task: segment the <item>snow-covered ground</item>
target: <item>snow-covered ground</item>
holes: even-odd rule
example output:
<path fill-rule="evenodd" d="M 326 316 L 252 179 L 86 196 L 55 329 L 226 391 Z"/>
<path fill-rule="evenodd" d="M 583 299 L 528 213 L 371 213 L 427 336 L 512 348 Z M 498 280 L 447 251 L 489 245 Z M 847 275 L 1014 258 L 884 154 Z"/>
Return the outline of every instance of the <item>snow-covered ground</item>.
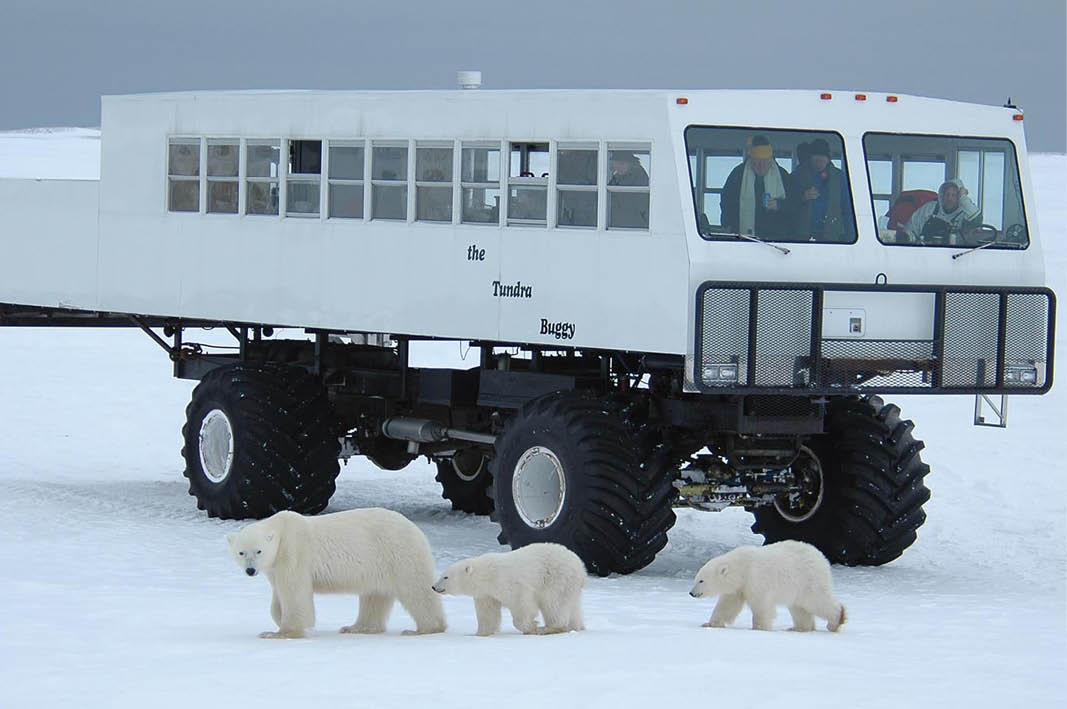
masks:
<path fill-rule="evenodd" d="M 1021 706 L 1058 706 L 1067 694 L 1067 557 L 1065 525 L 1067 438 L 1063 434 L 1067 400 L 1062 384 L 1046 397 L 1014 397 L 1008 430 L 974 428 L 968 397 L 905 397 L 898 400 L 925 442 L 932 496 L 917 544 L 890 566 L 868 569 L 834 568 L 838 594 L 849 608 L 850 621 L 839 634 L 749 631 L 747 610 L 730 630 L 701 629 L 714 604 L 689 598 L 689 579 L 706 559 L 741 543 L 760 543 L 742 510 L 715 514 L 681 510 L 669 544 L 652 565 L 635 575 L 591 580 L 584 599 L 588 632 L 548 637 L 521 637 L 507 624 L 499 637 L 478 638 L 470 599 L 445 598 L 451 628 L 444 636 L 404 637 L 399 631 L 414 625 L 398 607 L 384 637 L 341 635 L 335 631 L 355 618 L 355 598 L 318 597 L 316 631 L 305 641 L 264 641 L 255 634 L 271 628 L 267 580 L 246 578 L 229 559 L 224 536 L 242 524 L 207 519 L 187 494 L 180 456 L 180 430 L 192 383 L 173 379 L 164 353 L 139 331 L 0 329 L 0 707 L 314 706 L 321 700 L 352 706 L 648 707 Z M 441 567 L 462 557 L 497 549 L 495 525 L 482 518 L 452 512 L 424 462 L 392 474 L 354 460 L 342 472 L 330 510 L 383 505 L 407 515 L 427 533 Z M 97 168 L 82 132 L 0 134 L 0 176 L 93 177 Z M 1067 294 L 1067 156 L 1032 156 L 1037 210 L 1047 251 L 1050 286 Z M 414 353 L 423 363 L 457 359 L 458 347 L 438 345 Z M 28 162 L 34 141 L 51 162 L 44 173 Z M 783 609 L 776 627 L 790 625 Z"/>

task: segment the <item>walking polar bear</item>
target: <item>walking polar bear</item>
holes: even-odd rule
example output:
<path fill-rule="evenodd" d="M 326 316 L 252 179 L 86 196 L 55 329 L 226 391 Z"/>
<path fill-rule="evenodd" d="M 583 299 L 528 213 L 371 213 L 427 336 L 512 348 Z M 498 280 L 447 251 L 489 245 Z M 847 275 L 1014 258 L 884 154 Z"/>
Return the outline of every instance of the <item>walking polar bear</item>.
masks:
<path fill-rule="evenodd" d="M 836 632 L 847 619 L 845 607 L 834 597 L 829 563 L 820 551 L 810 544 L 794 541 L 782 541 L 761 547 L 742 546 L 708 561 L 697 574 L 690 595 L 697 598 L 720 596 L 710 620 L 703 627 L 724 627 L 733 622 L 747 602 L 752 612 L 752 628 L 771 631 L 777 605 L 787 605 L 792 616 L 794 631 L 814 631 L 814 616 L 828 620 L 827 629 Z"/>
<path fill-rule="evenodd" d="M 248 526 L 227 538 L 234 560 L 250 577 L 264 572 L 272 585 L 271 615 L 280 630 L 259 634 L 265 638 L 300 638 L 315 624 L 313 593 L 358 593 L 359 609 L 355 623 L 341 628 L 342 633 L 382 633 L 396 599 L 415 620 L 418 634 L 439 633 L 447 628 L 440 598 L 432 590 L 435 566 L 428 541 L 418 527 L 398 513 L 374 507 L 309 517 L 285 510 Z"/>
<path fill-rule="evenodd" d="M 502 605 L 510 610 L 515 628 L 524 634 L 546 634 L 585 630 L 581 609 L 581 593 L 587 582 L 586 568 L 579 557 L 562 545 L 547 543 L 535 543 L 507 553 L 490 553 L 458 562 L 447 568 L 433 586 L 433 590 L 442 594 L 473 596 L 478 624 L 477 635 L 486 636 L 496 634 L 500 630 Z M 538 610 L 544 619 L 544 628 L 537 625 Z"/>

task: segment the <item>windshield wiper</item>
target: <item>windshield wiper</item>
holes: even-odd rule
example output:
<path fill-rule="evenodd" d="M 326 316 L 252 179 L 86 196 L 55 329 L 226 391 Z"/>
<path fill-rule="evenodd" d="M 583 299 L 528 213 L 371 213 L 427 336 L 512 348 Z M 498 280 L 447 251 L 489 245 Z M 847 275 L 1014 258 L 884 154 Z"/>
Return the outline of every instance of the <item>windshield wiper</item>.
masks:
<path fill-rule="evenodd" d="M 738 233 L 720 232 L 710 232 L 704 231 L 705 235 L 717 237 L 731 237 L 746 240 L 764 245 L 772 248 L 780 252 L 784 255 L 790 254 L 790 249 L 771 243 L 757 237 Z"/>
<path fill-rule="evenodd" d="M 1007 246 L 1007 242 L 998 242 L 994 240 L 966 250 L 952 255 L 952 259 L 955 260 L 970 253 L 996 245 Z M 1013 246 L 1010 248 L 1018 248 Z"/>

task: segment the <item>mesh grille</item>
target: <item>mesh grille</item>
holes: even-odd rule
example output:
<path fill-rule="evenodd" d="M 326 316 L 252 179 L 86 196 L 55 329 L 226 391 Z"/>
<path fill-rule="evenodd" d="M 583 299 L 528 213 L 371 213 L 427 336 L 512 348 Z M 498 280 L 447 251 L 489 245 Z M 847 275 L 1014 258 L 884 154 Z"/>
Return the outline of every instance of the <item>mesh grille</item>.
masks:
<path fill-rule="evenodd" d="M 829 386 L 859 386 L 877 389 L 900 387 L 914 387 L 929 388 L 932 384 L 932 371 L 934 367 L 934 340 L 921 340 L 915 341 L 891 340 L 824 339 L 822 343 L 822 356 L 820 374 L 820 381 Z"/>
<path fill-rule="evenodd" d="M 813 293 L 809 290 L 761 290 L 758 295 L 754 386 L 808 386 L 812 380 L 808 366 L 811 352 L 811 320 Z"/>
<path fill-rule="evenodd" d="M 706 387 L 761 387 L 779 389 L 909 391 L 920 393 L 935 388 L 978 391 L 997 389 L 998 373 L 1008 367 L 1013 381 L 1002 375 L 1002 388 L 1046 388 L 1051 376 L 1048 330 L 1053 307 L 1051 295 L 1047 292 L 1013 293 L 1007 289 L 983 291 L 941 291 L 944 310 L 941 332 L 915 333 L 924 339 L 821 338 L 818 359 L 812 368 L 812 329 L 822 329 L 821 320 L 813 323 L 812 310 L 816 298 L 836 290 L 799 286 L 786 289 L 724 282 L 720 287 L 703 290 L 700 370 L 696 375 Z M 702 377 L 704 366 L 737 364 L 737 382 Z M 750 298 L 753 291 L 757 294 L 753 342 L 749 343 L 750 321 Z M 748 376 L 750 346 L 754 360 L 752 381 Z M 900 289 L 901 293 L 938 291 L 918 287 L 915 291 Z M 1002 361 L 998 361 L 998 347 L 1003 343 Z M 999 332 L 1002 314 L 1005 322 L 1004 333 Z"/>
<path fill-rule="evenodd" d="M 985 293 L 949 292 L 945 298 L 945 308 L 942 385 L 946 387 L 991 387 L 995 385 L 997 365 L 996 359 L 999 322 L 999 293 Z"/>
<path fill-rule="evenodd" d="M 750 291 L 746 289 L 709 289 L 704 293 L 701 369 L 696 373 L 705 386 L 734 386 L 747 384 L 749 311 Z M 706 365 L 736 363 L 738 367 L 738 382 L 721 382 L 703 379 L 703 369 Z"/>
<path fill-rule="evenodd" d="M 1047 345 L 1048 297 L 1043 294 L 1009 294 L 1007 298 L 1007 327 L 1005 353 L 1007 360 L 1043 360 L 1046 355 Z"/>
<path fill-rule="evenodd" d="M 1044 363 L 1047 352 L 1047 328 L 1049 305 L 1049 298 L 1043 294 L 1008 294 L 1007 299 L 1007 316 L 1005 346 L 1005 365 L 1015 364 Z M 1030 387 L 1034 384 L 1005 381 L 1004 386 Z M 1045 377 L 1039 375 L 1039 380 L 1043 381 Z"/>

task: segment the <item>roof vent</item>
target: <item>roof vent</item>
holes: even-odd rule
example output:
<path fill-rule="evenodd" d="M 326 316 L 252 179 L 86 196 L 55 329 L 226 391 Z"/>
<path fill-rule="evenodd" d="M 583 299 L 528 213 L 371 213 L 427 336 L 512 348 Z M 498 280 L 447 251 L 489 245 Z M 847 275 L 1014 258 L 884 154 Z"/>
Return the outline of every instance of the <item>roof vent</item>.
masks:
<path fill-rule="evenodd" d="M 458 71 L 457 78 L 459 88 L 464 89 L 478 89 L 481 87 L 482 79 L 480 71 Z"/>

